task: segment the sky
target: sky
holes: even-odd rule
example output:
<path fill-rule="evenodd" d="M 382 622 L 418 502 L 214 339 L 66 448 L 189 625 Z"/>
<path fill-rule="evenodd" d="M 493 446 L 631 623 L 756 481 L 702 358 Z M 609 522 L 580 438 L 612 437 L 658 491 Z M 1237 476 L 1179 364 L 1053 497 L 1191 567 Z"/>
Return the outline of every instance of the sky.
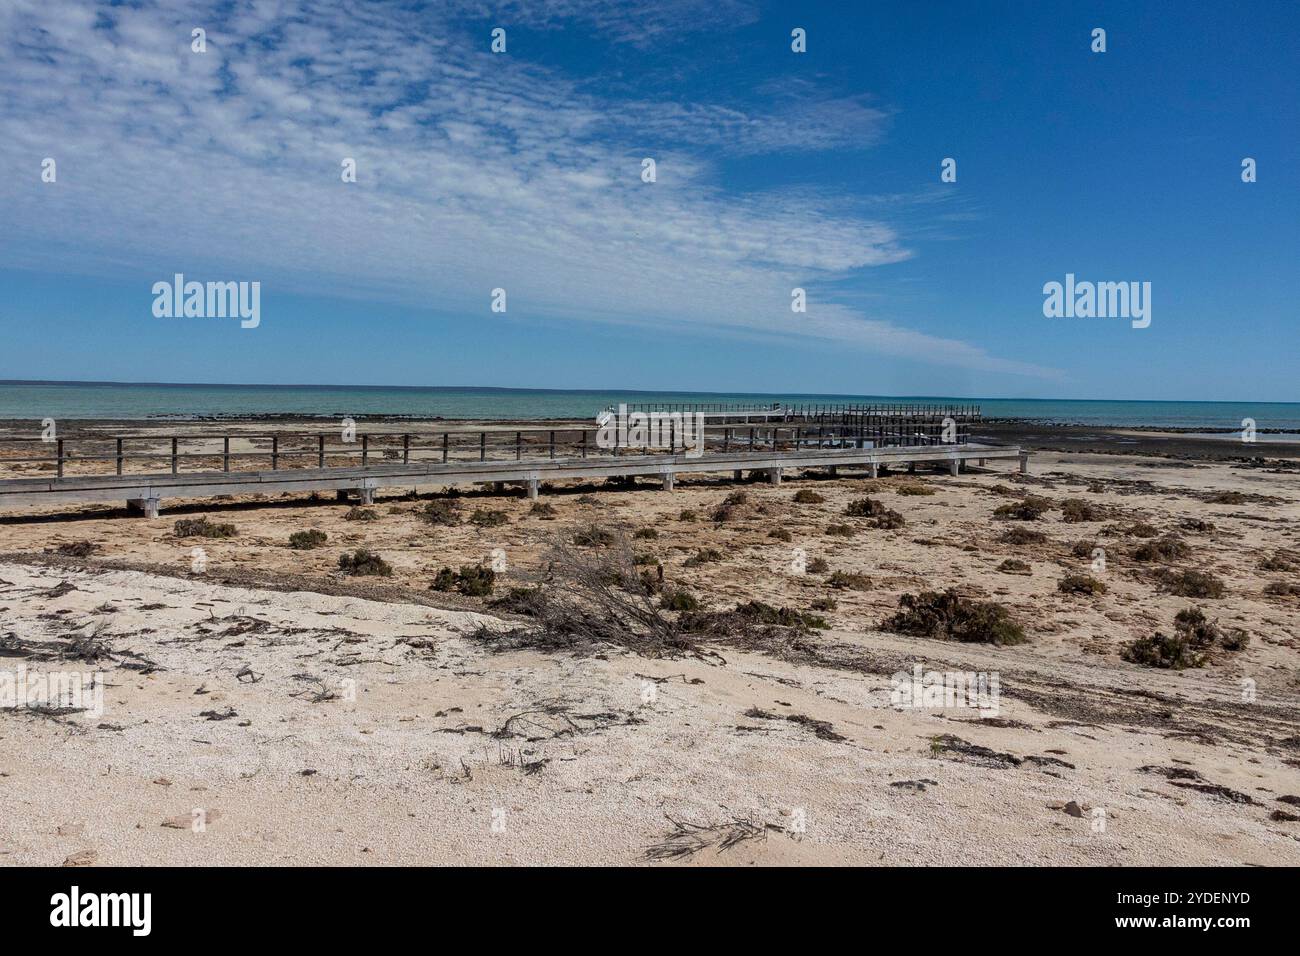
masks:
<path fill-rule="evenodd" d="M 1300 401 L 1300 3 L 975 1 L 769 4 L 747 0 L 520 0 L 415 4 L 256 0 L 117 3 L 5 0 L 0 6 L 0 379 L 538 387 L 1107 399 Z M 188 280 L 260 282 L 260 323 L 252 329 L 229 317 L 156 317 L 153 286 L 179 272 Z M 1150 320 L 1044 316 L 1045 283 L 1076 281 L 1150 283 Z M 791 311 L 793 289 L 805 289 L 807 311 Z M 1241 181 L 1246 157 L 1256 160 L 1256 182 Z M 942 181 L 943 160 L 955 159 L 956 182 Z M 493 289 L 505 289 L 505 312 L 492 311 Z M 343 182 L 343 159 L 355 160 L 356 182 Z M 805 31 L 806 53 L 792 50 L 794 29 Z M 494 29 L 504 29 L 505 52 L 492 52 Z"/>

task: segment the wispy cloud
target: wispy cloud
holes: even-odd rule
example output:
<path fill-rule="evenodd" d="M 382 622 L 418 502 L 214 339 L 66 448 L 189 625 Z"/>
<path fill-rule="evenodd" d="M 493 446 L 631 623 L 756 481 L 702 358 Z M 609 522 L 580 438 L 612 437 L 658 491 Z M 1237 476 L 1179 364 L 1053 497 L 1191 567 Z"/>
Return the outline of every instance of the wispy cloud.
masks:
<path fill-rule="evenodd" d="M 512 314 L 663 325 L 750 336 L 811 337 L 947 365 L 1044 377 L 1052 371 L 999 358 L 968 344 L 906 330 L 827 299 L 839 279 L 913 254 L 888 222 L 844 212 L 846 205 L 796 192 L 737 193 L 719 187 L 711 159 L 720 149 L 744 154 L 867 146 L 879 135 L 886 115 L 865 101 L 801 90 L 799 104 L 778 96 L 765 114 L 733 105 L 604 97 L 558 72 L 487 52 L 488 35 L 469 35 L 452 15 L 370 4 L 340 5 L 312 0 L 243 0 L 181 15 L 170 4 L 96 7 L 59 0 L 9 0 L 1 12 L 0 155 L 11 173 L 0 185 L 9 220 L 5 260 L 20 267 L 158 276 L 206 269 L 277 282 L 291 290 L 429 306 L 440 312 L 483 313 L 491 288 L 506 287 Z M 670 30 L 677 4 L 647 3 L 640 21 L 625 3 L 497 6 L 493 16 L 549 23 L 569 18 L 638 44 Z M 794 285 L 824 291 L 802 316 L 788 309 Z M 43 188 L 36 177 L 45 155 L 59 161 L 59 187 Z M 657 158 L 659 182 L 641 183 L 641 158 Z M 358 183 L 340 182 L 342 157 L 358 160 Z M 190 30 L 207 30 L 208 53 L 190 52 Z M 728 4 L 698 4 L 697 27 Z"/>

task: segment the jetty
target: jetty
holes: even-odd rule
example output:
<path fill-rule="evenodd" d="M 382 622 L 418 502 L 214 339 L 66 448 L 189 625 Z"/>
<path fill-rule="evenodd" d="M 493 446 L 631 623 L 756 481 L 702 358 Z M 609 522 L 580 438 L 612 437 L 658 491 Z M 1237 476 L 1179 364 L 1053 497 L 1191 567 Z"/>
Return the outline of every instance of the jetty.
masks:
<path fill-rule="evenodd" d="M 670 428 L 654 430 L 655 442 L 639 447 L 605 446 L 599 426 L 540 423 L 517 427 L 490 426 L 394 431 L 242 434 L 204 432 L 137 434 L 50 440 L 16 437 L 0 439 L 0 469 L 42 470 L 41 476 L 0 478 L 0 509 L 124 501 L 138 514 L 157 518 L 164 500 L 329 492 L 370 505 L 380 489 L 431 490 L 474 484 L 520 485 L 535 499 L 546 482 L 606 478 L 652 478 L 670 492 L 678 475 L 730 472 L 736 481 L 748 474 L 776 485 L 793 472 L 819 468 L 832 474 L 855 469 L 875 478 L 882 470 L 938 468 L 955 475 L 973 463 L 1010 462 L 1027 472 L 1029 454 L 1018 447 L 971 442 L 970 429 L 980 419 L 977 407 L 891 406 L 653 407 L 627 406 L 628 412 L 657 413 L 675 421 L 679 415 L 703 415 L 701 434 Z"/>

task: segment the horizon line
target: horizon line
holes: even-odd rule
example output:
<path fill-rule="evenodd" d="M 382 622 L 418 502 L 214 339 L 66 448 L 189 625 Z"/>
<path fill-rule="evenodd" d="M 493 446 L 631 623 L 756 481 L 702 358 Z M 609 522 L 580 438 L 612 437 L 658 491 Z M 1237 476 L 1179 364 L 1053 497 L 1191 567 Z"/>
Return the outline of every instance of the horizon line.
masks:
<path fill-rule="evenodd" d="M 1300 401 L 1279 401 L 1244 399 L 1215 400 L 1205 399 L 1145 399 L 1011 397 L 999 396 L 902 394 L 898 395 L 807 392 L 788 390 L 777 392 L 734 390 L 721 391 L 681 388 L 607 388 L 593 387 L 571 388 L 462 385 L 387 385 L 320 383 L 280 383 L 158 382 L 146 381 L 24 379 L 0 379 L 0 385 L 104 386 L 117 387 L 264 389 L 351 389 L 366 390 L 516 392 L 567 394 L 602 393 L 644 394 L 743 395 L 778 397 L 794 395 L 822 398 L 845 397 L 891 399 L 951 399 L 965 401 L 1002 401 L 1115 403 L 1236 404 L 1300 405 Z"/>

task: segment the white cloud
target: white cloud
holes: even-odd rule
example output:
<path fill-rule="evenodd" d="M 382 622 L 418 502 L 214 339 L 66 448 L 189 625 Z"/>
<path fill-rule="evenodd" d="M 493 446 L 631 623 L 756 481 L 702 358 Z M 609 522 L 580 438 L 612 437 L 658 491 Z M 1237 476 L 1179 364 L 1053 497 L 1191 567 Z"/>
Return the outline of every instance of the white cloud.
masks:
<path fill-rule="evenodd" d="M 9 0 L 0 14 L 0 98 L 12 106 L 0 118 L 0 156 L 11 173 L 0 185 L 8 216 L 6 262 L 19 267 L 93 271 L 151 276 L 221 270 L 222 276 L 277 281 L 283 289 L 430 306 L 439 311 L 485 311 L 490 288 L 508 288 L 511 311 L 582 320 L 665 325 L 749 336 L 810 337 L 946 365 L 1041 376 L 1051 371 L 999 359 L 972 346 L 903 329 L 831 301 L 835 282 L 860 270 L 904 260 L 912 253 L 888 223 L 853 215 L 826 197 L 777 193 L 738 196 L 715 185 L 709 157 L 720 149 L 751 153 L 864 145 L 877 136 L 885 115 L 863 101 L 820 96 L 811 88 L 775 98 L 773 112 L 757 116 L 731 106 L 606 99 L 556 73 L 487 52 L 487 41 L 425 11 L 317 2 L 236 2 L 232 13 L 177 13 L 171 5 L 97 8 L 56 0 Z M 640 34 L 626 4 L 574 4 L 560 12 L 635 43 L 669 30 L 676 4 L 650 4 Z M 790 313 L 790 288 L 804 286 L 814 295 L 807 316 Z M 58 188 L 42 188 L 37 173 L 45 155 L 59 161 Z M 658 160 L 659 182 L 641 183 L 641 158 L 650 153 Z M 358 160 L 358 184 L 340 182 L 342 157 Z M 208 53 L 190 52 L 190 29 L 207 30 Z M 515 3 L 511 9 L 553 24 L 557 7 L 544 16 Z"/>

